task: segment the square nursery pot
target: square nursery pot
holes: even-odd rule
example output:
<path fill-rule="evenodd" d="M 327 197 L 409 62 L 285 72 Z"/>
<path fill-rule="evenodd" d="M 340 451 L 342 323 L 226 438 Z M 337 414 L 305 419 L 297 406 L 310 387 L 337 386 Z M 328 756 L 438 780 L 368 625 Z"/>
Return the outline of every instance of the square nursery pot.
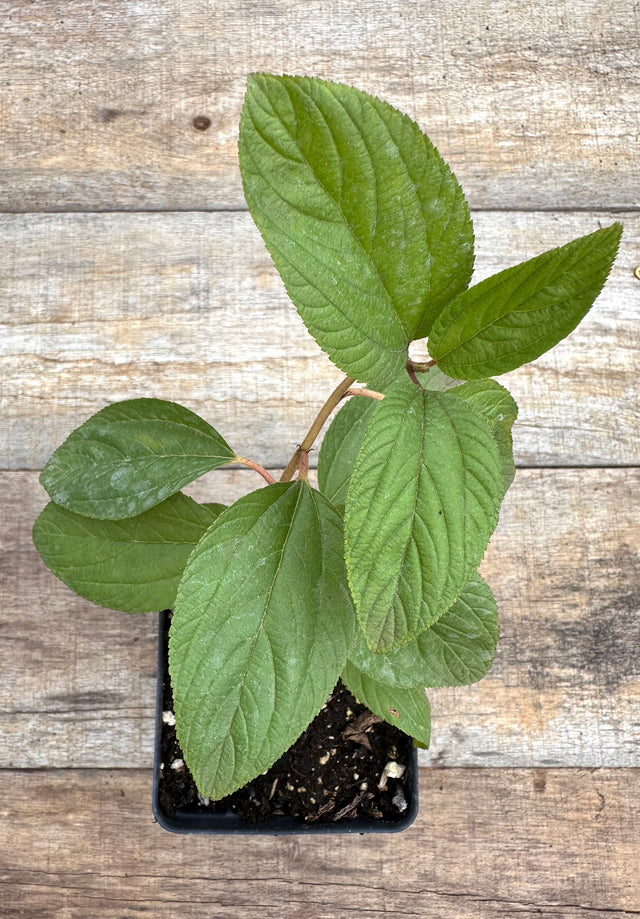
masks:
<path fill-rule="evenodd" d="M 168 635 L 171 613 L 166 611 L 160 615 L 153 809 L 156 820 L 166 830 L 177 833 L 270 835 L 346 833 L 358 834 L 397 832 L 410 826 L 416 818 L 418 807 L 418 775 L 417 752 L 412 739 L 398 729 L 377 719 L 355 700 L 341 684 L 325 707 L 299 741 L 267 772 L 223 801 L 211 803 L 201 798 L 183 761 L 172 722 L 172 703 L 168 672 Z M 378 786 L 384 772 L 387 785 L 382 791 Z M 342 785 L 335 778 L 340 772 L 345 774 Z M 304 817 L 304 807 L 309 807 L 313 812 Z"/>

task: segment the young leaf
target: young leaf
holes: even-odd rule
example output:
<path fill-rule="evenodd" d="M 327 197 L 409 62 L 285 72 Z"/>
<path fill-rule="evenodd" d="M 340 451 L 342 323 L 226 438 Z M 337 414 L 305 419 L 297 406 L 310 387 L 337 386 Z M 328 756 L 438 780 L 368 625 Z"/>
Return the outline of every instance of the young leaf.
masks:
<path fill-rule="evenodd" d="M 102 409 L 74 431 L 52 456 L 41 474 L 40 481 L 55 503 L 78 514 L 101 519 L 122 519 L 136 516 L 176 493 L 182 487 L 212 469 L 235 461 L 238 457 L 215 429 L 193 412 L 175 403 L 156 399 L 143 398 L 120 402 Z"/>
<path fill-rule="evenodd" d="M 78 594 L 104 607 L 134 613 L 143 613 L 162 610 L 173 606 L 179 582 L 190 553 L 219 514 L 179 493 L 136 517 L 119 521 L 99 520 L 78 515 L 50 502 L 34 524 L 33 537 L 37 549 L 46 564 L 54 574 Z"/>
<path fill-rule="evenodd" d="M 402 648 L 383 654 L 372 653 L 361 635 L 349 655 L 352 663 L 372 679 L 389 685 L 403 688 L 455 686 L 471 684 L 483 678 L 490 670 L 499 637 L 498 612 L 494 597 L 488 585 L 479 574 L 474 574 L 455 602 L 436 623 Z"/>
<path fill-rule="evenodd" d="M 358 396 L 352 398 L 342 406 L 334 418 L 325 435 L 318 457 L 318 481 L 321 492 L 338 508 L 344 508 L 349 481 L 352 473 L 355 461 L 376 403 L 373 399 Z"/>
<path fill-rule="evenodd" d="M 454 601 L 480 561 L 497 521 L 503 490 L 500 457 L 486 420 L 463 400 L 446 393 L 423 391 L 408 381 L 394 385 L 374 411 L 351 477 L 345 513 L 345 549 L 350 584 L 362 630 L 371 649 L 379 653 L 400 646 L 434 623 Z"/>
<path fill-rule="evenodd" d="M 395 380 L 406 364 L 408 342 L 426 335 L 439 311 L 469 283 L 473 265 L 473 231 L 466 202 L 458 183 L 431 143 L 410 118 L 378 99 L 348 86 L 309 78 L 255 74 L 250 77 L 240 126 L 239 153 L 246 201 L 292 299 L 312 335 L 342 371 L 379 389 Z"/>
<path fill-rule="evenodd" d="M 459 398 L 463 398 L 486 418 L 497 445 L 499 454 L 501 459 L 505 494 L 515 478 L 515 466 L 513 456 L 513 444 L 511 430 L 518 414 L 517 404 L 507 389 L 492 379 L 467 382 L 450 390 L 451 394 Z"/>
<path fill-rule="evenodd" d="M 353 664 L 348 662 L 342 675 L 342 680 L 357 699 L 379 717 L 410 735 L 424 748 L 428 748 L 430 741 L 431 722 L 429 701 L 424 689 L 419 687 L 403 688 L 388 685 L 374 679 L 366 673 L 362 672 Z"/>
<path fill-rule="evenodd" d="M 239 500 L 224 513 L 203 538 L 189 560 L 179 588 L 170 635 L 169 658 L 178 736 L 185 758 L 201 793 L 215 800 L 225 796 L 268 768 L 298 737 L 326 701 L 346 663 L 347 648 L 354 634 L 355 616 L 346 581 L 341 518 L 325 497 L 300 480 L 267 486 Z"/>
<path fill-rule="evenodd" d="M 464 400 L 485 416 L 490 425 L 499 425 L 510 431 L 518 416 L 518 406 L 512 396 L 506 388 L 494 380 L 482 380 L 464 383 L 447 390 L 453 395 Z"/>
<path fill-rule="evenodd" d="M 459 295 L 442 312 L 433 326 L 428 344 L 430 354 L 447 374 L 461 379 L 476 380 L 505 373 L 533 360 L 554 346 L 569 334 L 586 314 L 603 287 L 615 258 L 622 230 L 618 222 L 609 227 L 580 238 L 492 276 Z"/>

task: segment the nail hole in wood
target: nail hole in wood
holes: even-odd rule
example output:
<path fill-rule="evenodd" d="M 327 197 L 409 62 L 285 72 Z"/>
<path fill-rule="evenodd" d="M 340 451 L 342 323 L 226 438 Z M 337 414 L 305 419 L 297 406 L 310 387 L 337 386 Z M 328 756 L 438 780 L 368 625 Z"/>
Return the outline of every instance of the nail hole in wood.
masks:
<path fill-rule="evenodd" d="M 192 123 L 194 128 L 199 131 L 205 131 L 209 129 L 212 123 L 210 118 L 206 116 L 201 116 L 194 117 Z"/>

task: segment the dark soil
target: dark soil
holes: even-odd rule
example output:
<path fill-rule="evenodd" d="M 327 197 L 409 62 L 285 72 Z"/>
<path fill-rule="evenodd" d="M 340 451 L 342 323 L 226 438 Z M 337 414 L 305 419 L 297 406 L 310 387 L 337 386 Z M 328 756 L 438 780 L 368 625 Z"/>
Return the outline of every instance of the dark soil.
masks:
<path fill-rule="evenodd" d="M 277 815 L 285 815 L 309 823 L 329 823 L 361 817 L 395 823 L 401 821 L 411 795 L 410 784 L 412 742 L 404 733 L 373 716 L 340 682 L 320 713 L 290 750 L 265 773 L 223 800 L 212 803 L 200 796 L 183 759 L 171 721 L 172 699 L 168 678 L 164 690 L 164 725 L 162 738 L 159 800 L 161 811 L 171 818 L 181 808 L 196 809 L 203 813 L 222 813 L 231 810 L 248 823 L 259 824 Z M 397 763 L 406 768 L 401 778 L 383 777 L 386 768 L 398 772 L 388 763 Z"/>

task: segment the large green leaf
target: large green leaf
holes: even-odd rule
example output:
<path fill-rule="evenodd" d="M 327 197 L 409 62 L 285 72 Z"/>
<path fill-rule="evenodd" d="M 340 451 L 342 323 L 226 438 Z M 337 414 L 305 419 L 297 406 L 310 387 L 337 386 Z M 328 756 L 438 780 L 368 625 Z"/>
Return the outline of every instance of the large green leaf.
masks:
<path fill-rule="evenodd" d="M 566 337 L 586 314 L 603 287 L 615 258 L 622 230 L 621 224 L 616 223 L 492 276 L 459 295 L 442 312 L 433 326 L 428 344 L 430 353 L 444 372 L 459 379 L 476 380 L 505 373 L 535 359 Z"/>
<path fill-rule="evenodd" d="M 403 647 L 384 654 L 375 654 L 367 646 L 361 634 L 349 655 L 351 662 L 373 680 L 401 688 L 454 686 L 471 684 L 484 677 L 490 670 L 499 636 L 498 611 L 492 592 L 480 575 L 474 574 L 456 601 L 437 622 Z"/>
<path fill-rule="evenodd" d="M 369 675 L 361 671 L 353 664 L 348 662 L 341 677 L 347 687 L 359 701 L 379 717 L 410 735 L 424 748 L 428 748 L 430 741 L 431 726 L 430 707 L 425 690 L 419 687 L 405 688 L 390 686 L 374 679 Z"/>
<path fill-rule="evenodd" d="M 425 336 L 442 308 L 469 284 L 473 263 L 473 232 L 466 202 L 454 175 L 416 123 L 393 107 L 351 87 L 309 78 L 255 74 L 250 77 L 240 127 L 239 151 L 246 201 L 292 299 L 309 330 L 335 363 L 351 376 L 380 388 L 396 379 L 406 363 L 408 342 Z"/>
<path fill-rule="evenodd" d="M 173 402 L 143 398 L 120 402 L 102 409 L 72 433 L 53 455 L 42 472 L 40 481 L 54 502 L 76 513 L 101 519 L 121 519 L 136 516 L 176 493 L 182 487 L 212 469 L 235 461 L 238 457 L 215 429 L 193 412 Z"/>
<path fill-rule="evenodd" d="M 318 480 L 320 489 L 337 508 L 344 509 L 350 479 L 356 459 L 376 403 L 375 399 L 364 397 L 353 397 L 343 405 L 335 416 L 324 437 L 318 457 Z M 486 383 L 460 385 L 434 366 L 428 373 L 419 374 L 421 384 L 425 389 L 443 391 L 454 387 L 453 392 L 469 401 L 490 420 L 500 410 L 504 418 L 508 417 L 503 403 L 492 393 L 486 397 L 487 406 L 483 409 L 480 398 L 466 392 L 465 387 L 477 386 L 484 387 Z M 493 381 L 487 381 L 493 384 L 513 401 L 505 389 Z M 401 378 L 406 381 L 406 373 L 403 369 Z"/>
<path fill-rule="evenodd" d="M 345 546 L 350 585 L 360 623 L 371 650 L 381 652 L 402 645 L 433 624 L 455 600 L 480 561 L 497 521 L 503 490 L 500 456 L 486 420 L 463 400 L 445 392 L 429 392 L 403 381 L 392 388 L 373 413 L 349 486 L 345 517 Z"/>
<path fill-rule="evenodd" d="M 337 508 L 344 508 L 350 477 L 371 416 L 376 404 L 375 400 L 359 396 L 352 398 L 342 406 L 334 418 L 324 437 L 318 459 L 318 481 L 320 490 Z"/>
<path fill-rule="evenodd" d="M 134 613 L 145 613 L 173 607 L 180 578 L 191 552 L 218 514 L 180 493 L 138 516 L 120 521 L 99 520 L 78 515 L 51 502 L 45 508 L 34 525 L 33 536 L 37 550 L 52 572 L 78 594 L 104 607 Z"/>
<path fill-rule="evenodd" d="M 208 509 L 214 513 L 216 517 L 226 509 L 227 505 L 217 502 L 204 502 L 201 506 Z"/>
<path fill-rule="evenodd" d="M 451 394 L 464 399 L 486 418 L 497 445 L 502 465 L 504 488 L 505 493 L 512 483 L 515 476 L 515 466 L 513 456 L 513 443 L 511 430 L 518 414 L 517 404 L 507 389 L 492 379 L 467 382 L 450 390 Z"/>
<path fill-rule="evenodd" d="M 271 485 L 246 496 L 231 506 L 207 532 L 190 558 L 180 585 L 170 632 L 169 655 L 178 736 L 185 758 L 200 791 L 214 800 L 223 797 L 267 769 L 293 743 L 324 704 L 346 664 L 347 648 L 354 635 L 355 616 L 346 581 L 341 518 L 325 497 L 301 481 Z"/>

